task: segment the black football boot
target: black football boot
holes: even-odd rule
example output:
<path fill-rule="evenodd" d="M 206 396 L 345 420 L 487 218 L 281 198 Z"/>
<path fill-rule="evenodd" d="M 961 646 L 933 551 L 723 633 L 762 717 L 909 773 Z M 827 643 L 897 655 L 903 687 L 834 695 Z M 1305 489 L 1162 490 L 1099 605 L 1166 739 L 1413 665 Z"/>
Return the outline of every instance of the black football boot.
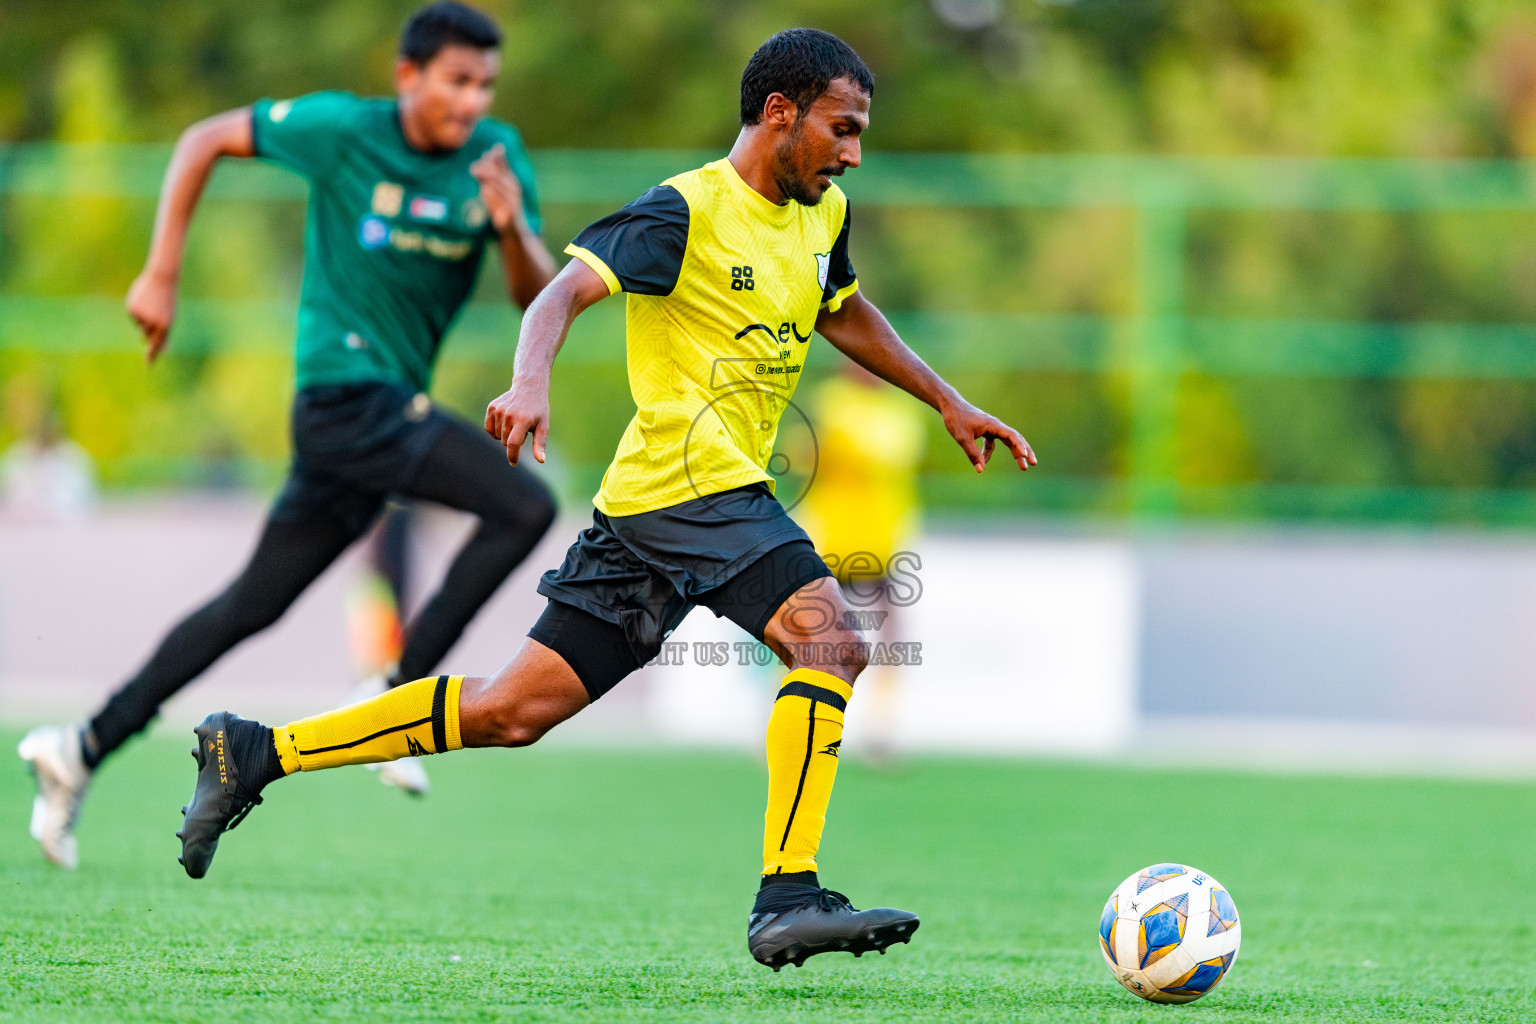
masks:
<path fill-rule="evenodd" d="M 272 768 L 275 763 L 278 777 L 282 774 L 275 751 L 262 749 L 272 746 L 269 729 L 225 711 L 209 715 L 194 731 L 198 741 L 193 753 L 199 768 L 192 801 L 181 809 L 185 820 L 176 835 L 182 842 L 182 854 L 177 858 L 192 879 L 205 877 L 223 833 L 241 823 L 255 805 L 262 802 L 259 791 L 272 777 Z"/>
<path fill-rule="evenodd" d="M 843 894 L 814 885 L 775 883 L 761 887 L 748 924 L 748 947 L 753 958 L 777 972 L 786 964 L 801 965 L 808 957 L 825 952 L 847 951 L 857 957 L 868 951 L 884 952 L 889 945 L 908 942 L 921 921 L 911 912 L 887 907 L 858 911 Z"/>

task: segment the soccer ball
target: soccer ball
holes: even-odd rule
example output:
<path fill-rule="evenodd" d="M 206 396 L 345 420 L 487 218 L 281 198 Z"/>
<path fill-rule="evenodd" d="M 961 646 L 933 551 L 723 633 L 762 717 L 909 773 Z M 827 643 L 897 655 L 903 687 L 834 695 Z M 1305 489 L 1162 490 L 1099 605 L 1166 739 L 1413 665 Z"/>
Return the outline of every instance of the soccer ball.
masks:
<path fill-rule="evenodd" d="M 1104 908 L 1099 928 L 1100 949 L 1112 973 L 1127 990 L 1158 1003 L 1187 1003 L 1207 993 L 1224 977 L 1237 956 L 1241 935 L 1238 913 L 1229 892 L 1212 876 L 1187 865 L 1164 863 L 1150 866 L 1130 876 L 1114 890 Z"/>

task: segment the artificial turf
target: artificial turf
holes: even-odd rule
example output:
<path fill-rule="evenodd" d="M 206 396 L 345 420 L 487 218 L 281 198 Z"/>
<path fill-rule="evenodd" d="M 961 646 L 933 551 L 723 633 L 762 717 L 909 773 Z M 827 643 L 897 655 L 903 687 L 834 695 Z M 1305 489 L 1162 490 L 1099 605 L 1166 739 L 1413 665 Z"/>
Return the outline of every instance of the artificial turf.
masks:
<path fill-rule="evenodd" d="M 1536 788 L 1523 784 L 1275 776 L 998 761 L 916 761 L 878 771 L 849 758 L 843 763 L 821 857 L 822 880 L 864 906 L 888 903 L 921 913 L 921 931 L 886 957 L 825 955 L 776 975 L 747 958 L 743 938 L 760 841 L 763 770 L 749 755 L 572 751 L 471 752 L 430 760 L 435 792 L 414 802 L 355 767 L 282 782 L 222 846 L 208 879 L 193 883 L 176 864 L 174 830 L 194 776 L 188 743 L 157 737 L 135 744 L 100 774 L 79 826 L 82 868 L 67 874 L 42 863 L 25 831 L 31 783 L 15 761 L 0 776 L 0 1020 L 83 1021 L 828 1021 L 982 1020 L 1071 1021 L 1528 1021 L 1536 1019 L 1536 936 L 1525 897 L 1536 890 Z M 1095 945 L 1098 914 L 1110 890 L 1132 870 L 1165 859 L 1195 863 L 1230 887 L 1243 918 L 1244 946 L 1231 975 L 1207 998 L 1182 1008 L 1147 1005 L 1114 983 Z"/>

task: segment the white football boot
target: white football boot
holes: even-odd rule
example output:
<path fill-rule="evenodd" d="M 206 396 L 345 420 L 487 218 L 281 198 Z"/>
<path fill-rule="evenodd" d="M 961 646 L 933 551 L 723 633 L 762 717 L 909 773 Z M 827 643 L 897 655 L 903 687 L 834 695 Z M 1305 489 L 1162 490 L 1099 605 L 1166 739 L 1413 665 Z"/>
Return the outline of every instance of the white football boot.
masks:
<path fill-rule="evenodd" d="M 423 796 L 430 791 L 430 782 L 420 758 L 407 756 L 390 762 L 367 764 L 367 768 L 378 773 L 382 783 L 395 787 L 412 796 Z M 388 688 L 385 678 L 380 674 L 364 680 L 355 687 L 348 703 L 353 704 L 374 698 L 386 692 Z"/>
<path fill-rule="evenodd" d="M 398 788 L 410 795 L 419 797 L 427 794 L 430 789 L 430 782 L 419 757 L 408 756 L 392 761 L 368 766 L 378 772 L 381 782 Z"/>
<path fill-rule="evenodd" d="M 34 801 L 29 831 L 48 860 L 64 869 L 75 869 L 78 863 L 77 845 L 73 828 L 92 774 L 82 760 L 79 725 L 55 726 L 40 726 L 27 733 L 18 746 L 18 755 L 28 763 L 36 782 L 37 791 Z"/>

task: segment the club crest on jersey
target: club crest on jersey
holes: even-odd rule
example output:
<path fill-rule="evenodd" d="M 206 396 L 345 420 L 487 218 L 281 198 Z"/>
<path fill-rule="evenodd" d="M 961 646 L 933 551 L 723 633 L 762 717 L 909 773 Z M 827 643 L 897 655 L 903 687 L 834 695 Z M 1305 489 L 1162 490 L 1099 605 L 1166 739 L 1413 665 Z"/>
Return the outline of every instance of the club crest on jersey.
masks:
<path fill-rule="evenodd" d="M 441 223 L 447 219 L 449 207 L 446 200 L 438 197 L 426 195 L 416 195 L 411 198 L 408 209 L 409 217 L 415 221 Z"/>
<path fill-rule="evenodd" d="M 382 181 L 376 184 L 373 191 L 371 202 L 371 209 L 374 214 L 380 217 L 394 217 L 400 213 L 404 196 L 404 189 L 400 184 Z"/>
<path fill-rule="evenodd" d="M 829 273 L 830 259 L 830 252 L 815 254 L 814 255 L 817 264 L 818 284 L 822 289 L 826 288 Z"/>

